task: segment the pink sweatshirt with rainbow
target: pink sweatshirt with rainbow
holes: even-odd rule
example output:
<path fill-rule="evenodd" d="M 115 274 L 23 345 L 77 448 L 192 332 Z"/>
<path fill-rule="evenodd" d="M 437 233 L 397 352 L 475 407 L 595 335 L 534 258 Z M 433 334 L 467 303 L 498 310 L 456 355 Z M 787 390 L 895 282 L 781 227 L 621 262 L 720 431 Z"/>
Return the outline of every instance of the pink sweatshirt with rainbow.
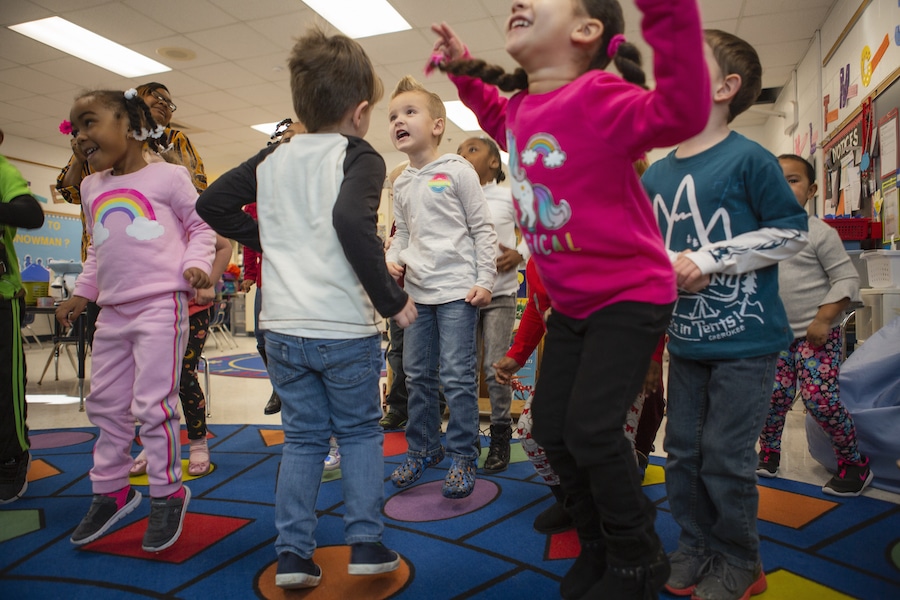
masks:
<path fill-rule="evenodd" d="M 511 186 L 521 231 L 557 311 L 574 318 L 583 318 L 612 303 L 634 301 L 661 304 L 675 302 L 676 291 L 673 271 L 648 199 L 631 163 L 652 148 L 672 146 L 700 132 L 707 123 L 711 101 L 699 14 L 695 0 L 637 0 L 643 14 L 643 36 L 654 49 L 655 90 L 648 91 L 608 71 L 591 70 L 570 83 L 548 93 L 531 94 L 524 90 L 507 99 L 494 87 L 472 77 L 452 76 L 462 101 L 475 112 L 483 129 L 505 147 L 510 155 Z"/>

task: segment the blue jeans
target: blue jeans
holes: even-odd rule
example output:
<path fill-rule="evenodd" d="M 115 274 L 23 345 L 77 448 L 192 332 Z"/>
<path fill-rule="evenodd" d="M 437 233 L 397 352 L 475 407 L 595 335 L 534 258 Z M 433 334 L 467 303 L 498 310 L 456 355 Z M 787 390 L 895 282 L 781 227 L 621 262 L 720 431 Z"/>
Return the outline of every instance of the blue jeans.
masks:
<path fill-rule="evenodd" d="M 419 314 L 416 321 L 404 331 L 403 364 L 407 379 L 409 420 L 406 429 L 409 456 L 417 459 L 440 454 L 440 432 L 441 416 L 439 412 L 438 381 L 442 384 L 450 414 L 446 435 L 446 452 L 453 458 L 476 460 L 479 454 L 479 414 L 477 394 L 476 353 L 475 337 L 478 309 L 462 300 L 438 305 L 415 304 Z"/>
<path fill-rule="evenodd" d="M 323 462 L 329 451 L 329 438 L 333 433 L 340 445 L 344 509 L 345 543 L 376 542 L 382 539 L 383 525 L 381 515 L 384 499 L 383 433 L 379 425 L 381 416 L 379 386 L 382 358 L 379 336 L 351 339 L 307 339 L 267 331 L 265 335 L 269 377 L 282 402 L 282 420 L 285 438 L 276 491 L 276 525 L 278 536 L 275 546 L 277 552 L 290 551 L 309 559 L 315 550 L 316 502 L 323 471 Z"/>
<path fill-rule="evenodd" d="M 679 548 L 691 554 L 721 553 L 731 565 L 752 570 L 759 562 L 759 539 L 757 529 L 758 495 L 756 470 L 758 457 L 755 446 L 769 409 L 778 353 L 758 357 L 727 360 L 692 360 L 670 355 L 667 421 L 664 448 L 667 453 L 666 488 L 673 517 L 681 529 Z"/>

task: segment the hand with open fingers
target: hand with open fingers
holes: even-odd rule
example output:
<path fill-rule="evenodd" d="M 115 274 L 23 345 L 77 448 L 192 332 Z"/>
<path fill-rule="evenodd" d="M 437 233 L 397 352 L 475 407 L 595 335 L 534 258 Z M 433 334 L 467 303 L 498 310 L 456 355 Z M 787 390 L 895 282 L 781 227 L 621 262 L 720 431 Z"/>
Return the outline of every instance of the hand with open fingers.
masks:
<path fill-rule="evenodd" d="M 208 274 L 201 269 L 196 267 L 190 267 L 184 271 L 183 276 L 190 284 L 193 288 L 198 289 L 206 288 L 212 285 Z"/>
<path fill-rule="evenodd" d="M 406 304 L 402 310 L 393 316 L 393 318 L 397 325 L 403 329 L 409 327 L 416 319 L 418 315 L 416 307 L 413 298 L 409 297 Z"/>
<path fill-rule="evenodd" d="M 443 54 L 445 61 L 449 62 L 466 56 L 468 52 L 464 44 L 447 23 L 443 22 L 439 24 L 432 24 L 431 29 L 438 37 L 433 47 L 434 54 Z"/>
<path fill-rule="evenodd" d="M 476 285 L 471 288 L 465 298 L 466 302 L 476 307 L 483 307 L 487 306 L 491 303 L 492 295 L 491 291 Z"/>

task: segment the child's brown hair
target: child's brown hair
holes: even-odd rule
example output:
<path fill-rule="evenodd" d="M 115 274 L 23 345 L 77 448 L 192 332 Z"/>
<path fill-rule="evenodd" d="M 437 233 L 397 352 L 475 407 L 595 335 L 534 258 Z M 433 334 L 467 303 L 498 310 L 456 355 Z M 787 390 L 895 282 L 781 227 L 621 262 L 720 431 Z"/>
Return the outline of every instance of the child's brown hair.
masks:
<path fill-rule="evenodd" d="M 760 94 L 762 82 L 762 68 L 757 52 L 750 44 L 734 35 L 720 30 L 708 29 L 704 31 L 705 42 L 709 45 L 716 60 L 724 76 L 735 74 L 741 77 L 741 86 L 729 104 L 729 123 L 755 103 Z"/>
<path fill-rule="evenodd" d="M 288 61 L 291 75 L 291 86 L 294 109 L 300 120 L 311 134 L 339 123 L 347 113 L 363 101 L 368 101 L 371 109 L 383 96 L 383 86 L 363 48 L 355 41 L 344 35 L 327 36 L 319 28 L 312 28 L 295 43 Z"/>

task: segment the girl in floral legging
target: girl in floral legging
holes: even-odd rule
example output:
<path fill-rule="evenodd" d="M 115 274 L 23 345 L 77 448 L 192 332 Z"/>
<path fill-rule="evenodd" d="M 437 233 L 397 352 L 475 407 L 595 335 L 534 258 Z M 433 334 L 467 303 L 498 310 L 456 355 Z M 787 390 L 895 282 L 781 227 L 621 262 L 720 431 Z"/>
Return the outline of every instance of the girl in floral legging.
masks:
<path fill-rule="evenodd" d="M 770 411 L 760 438 L 758 476 L 776 477 L 780 462 L 781 439 L 786 415 L 798 392 L 806 408 L 831 439 L 838 463 L 838 472 L 821 488 L 824 493 L 841 496 L 858 496 L 873 478 L 868 459 L 860 454 L 853 420 L 839 398 L 838 379 L 841 355 L 841 336 L 838 324 L 849 303 L 859 298 L 859 276 L 835 231 L 816 217 L 809 217 L 809 245 L 799 253 L 779 264 L 779 292 L 795 336 L 794 342 L 779 357 Z M 815 172 L 812 166 L 800 156 L 787 154 L 778 157 L 785 176 L 800 204 L 804 206 L 816 193 Z"/>

